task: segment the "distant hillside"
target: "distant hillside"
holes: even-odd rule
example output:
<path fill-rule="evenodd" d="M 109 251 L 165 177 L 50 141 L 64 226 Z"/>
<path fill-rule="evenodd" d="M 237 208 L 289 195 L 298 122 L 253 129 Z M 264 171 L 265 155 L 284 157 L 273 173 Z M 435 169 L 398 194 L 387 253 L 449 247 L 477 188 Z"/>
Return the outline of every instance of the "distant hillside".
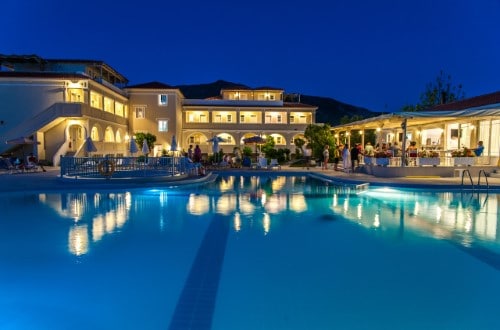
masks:
<path fill-rule="evenodd" d="M 316 123 L 327 123 L 333 126 L 340 124 L 341 117 L 347 116 L 350 118 L 354 116 L 358 116 L 362 118 L 367 118 L 379 115 L 380 113 L 371 111 L 365 108 L 343 103 L 332 98 L 326 97 L 304 95 L 300 95 L 300 99 L 301 103 L 318 106 L 318 109 L 316 113 Z"/>
<path fill-rule="evenodd" d="M 360 107 L 343 103 L 331 98 L 316 96 L 300 95 L 300 102 L 305 104 L 319 106 L 316 115 L 316 122 L 321 123 L 327 123 L 333 126 L 339 124 L 342 117 L 346 116 L 350 117 L 359 116 L 363 118 L 367 118 L 379 115 L 379 113 L 371 111 L 365 108 Z M 206 84 L 186 85 L 179 85 L 173 87 L 180 89 L 184 96 L 191 99 L 203 99 L 220 95 L 221 88 L 251 88 L 242 84 L 219 80 L 215 82 Z M 295 100 L 297 101 L 296 95 Z"/>

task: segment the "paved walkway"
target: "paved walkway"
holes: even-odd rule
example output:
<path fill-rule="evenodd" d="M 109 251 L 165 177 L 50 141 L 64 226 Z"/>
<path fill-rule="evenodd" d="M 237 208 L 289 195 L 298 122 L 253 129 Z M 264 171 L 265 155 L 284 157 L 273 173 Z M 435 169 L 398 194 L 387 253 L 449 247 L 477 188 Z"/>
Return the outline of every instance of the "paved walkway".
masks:
<path fill-rule="evenodd" d="M 211 176 L 192 178 L 180 181 L 176 179 L 143 178 L 131 179 L 90 180 L 82 179 L 61 179 L 58 167 L 46 167 L 47 172 L 42 172 L 15 174 L 10 174 L 6 171 L 0 169 L 0 192 L 35 190 L 79 189 L 83 187 L 97 189 L 104 189 L 112 187 L 140 188 L 150 186 L 175 185 L 195 183 L 211 180 Z M 319 167 L 305 169 L 307 168 L 282 166 L 281 170 L 225 169 L 213 172 L 218 173 L 225 172 L 230 173 L 247 172 L 251 173 L 268 172 L 305 173 L 311 173 L 329 180 L 352 184 L 369 183 L 373 185 L 388 185 L 402 187 L 418 187 L 422 188 L 429 187 L 444 189 L 460 189 L 462 178 L 411 177 L 399 178 L 380 178 L 360 173 L 347 173 L 331 170 L 323 170 Z M 500 192 L 500 178 L 488 177 L 490 191 Z M 473 184 L 477 185 L 478 178 L 473 176 Z M 485 186 L 485 180 L 482 176 L 480 185 Z M 470 188 L 470 182 L 467 178 L 466 185 Z"/>

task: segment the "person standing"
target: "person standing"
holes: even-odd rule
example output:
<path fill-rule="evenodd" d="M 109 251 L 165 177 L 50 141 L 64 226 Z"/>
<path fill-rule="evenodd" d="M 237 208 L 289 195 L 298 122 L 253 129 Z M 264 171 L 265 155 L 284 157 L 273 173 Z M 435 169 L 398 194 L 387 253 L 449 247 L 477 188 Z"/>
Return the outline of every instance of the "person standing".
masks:
<path fill-rule="evenodd" d="M 200 163 L 201 161 L 201 150 L 199 146 L 200 145 L 196 145 L 194 151 L 194 162 L 196 163 Z"/>
<path fill-rule="evenodd" d="M 188 153 L 188 158 L 191 160 L 193 160 L 193 145 L 189 145 L 188 151 L 187 155 Z"/>
<path fill-rule="evenodd" d="M 333 162 L 334 170 L 337 171 L 338 171 L 338 165 L 340 158 L 340 149 L 342 145 L 335 147 L 333 153 Z"/>
<path fill-rule="evenodd" d="M 351 165 L 350 162 L 350 154 L 349 147 L 348 145 L 344 145 L 342 151 L 343 168 L 344 172 L 348 173 L 350 170 Z"/>
<path fill-rule="evenodd" d="M 311 165 L 311 161 L 312 151 L 310 147 L 308 146 L 303 146 L 303 153 L 305 161 L 304 165 L 309 171 L 309 166 Z"/>
<path fill-rule="evenodd" d="M 374 155 L 374 149 L 373 145 L 369 142 L 367 142 L 365 146 L 365 153 L 364 151 L 365 156 L 369 157 L 373 157 Z"/>
<path fill-rule="evenodd" d="M 323 152 L 323 168 L 324 170 L 328 169 L 328 163 L 330 155 L 329 154 L 329 145 L 325 145 Z"/>
<path fill-rule="evenodd" d="M 357 145 L 356 145 L 352 147 L 350 152 L 351 162 L 351 169 L 353 173 L 354 171 L 357 166 L 359 161 L 358 156 L 359 158 L 360 153 L 359 149 Z"/>

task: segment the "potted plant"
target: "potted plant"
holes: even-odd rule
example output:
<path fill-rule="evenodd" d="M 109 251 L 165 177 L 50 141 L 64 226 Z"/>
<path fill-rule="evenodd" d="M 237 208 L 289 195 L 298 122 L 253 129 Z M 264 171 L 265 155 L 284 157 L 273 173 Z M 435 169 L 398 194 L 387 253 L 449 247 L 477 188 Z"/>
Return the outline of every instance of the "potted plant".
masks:
<path fill-rule="evenodd" d="M 456 150 L 451 153 L 453 160 L 453 164 L 454 166 L 461 165 L 469 166 L 474 165 L 475 160 L 474 156 L 474 152 L 471 149 L 465 148 L 457 150 Z"/>
<path fill-rule="evenodd" d="M 430 150 L 430 151 L 423 150 L 418 153 L 418 162 L 419 166 L 423 166 L 427 165 L 432 166 L 436 166 L 440 164 L 440 162 L 439 153 L 435 151 Z"/>

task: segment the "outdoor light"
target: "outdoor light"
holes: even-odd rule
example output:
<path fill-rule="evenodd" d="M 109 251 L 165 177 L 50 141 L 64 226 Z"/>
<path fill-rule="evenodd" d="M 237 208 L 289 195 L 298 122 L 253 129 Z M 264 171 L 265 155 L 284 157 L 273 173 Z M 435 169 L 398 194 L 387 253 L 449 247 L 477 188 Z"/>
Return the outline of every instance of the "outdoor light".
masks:
<path fill-rule="evenodd" d="M 378 132 L 382 131 L 381 130 L 381 128 L 379 127 L 375 130 Z"/>
<path fill-rule="evenodd" d="M 362 129 L 361 131 L 360 129 L 359 134 L 362 135 L 363 133 Z"/>

